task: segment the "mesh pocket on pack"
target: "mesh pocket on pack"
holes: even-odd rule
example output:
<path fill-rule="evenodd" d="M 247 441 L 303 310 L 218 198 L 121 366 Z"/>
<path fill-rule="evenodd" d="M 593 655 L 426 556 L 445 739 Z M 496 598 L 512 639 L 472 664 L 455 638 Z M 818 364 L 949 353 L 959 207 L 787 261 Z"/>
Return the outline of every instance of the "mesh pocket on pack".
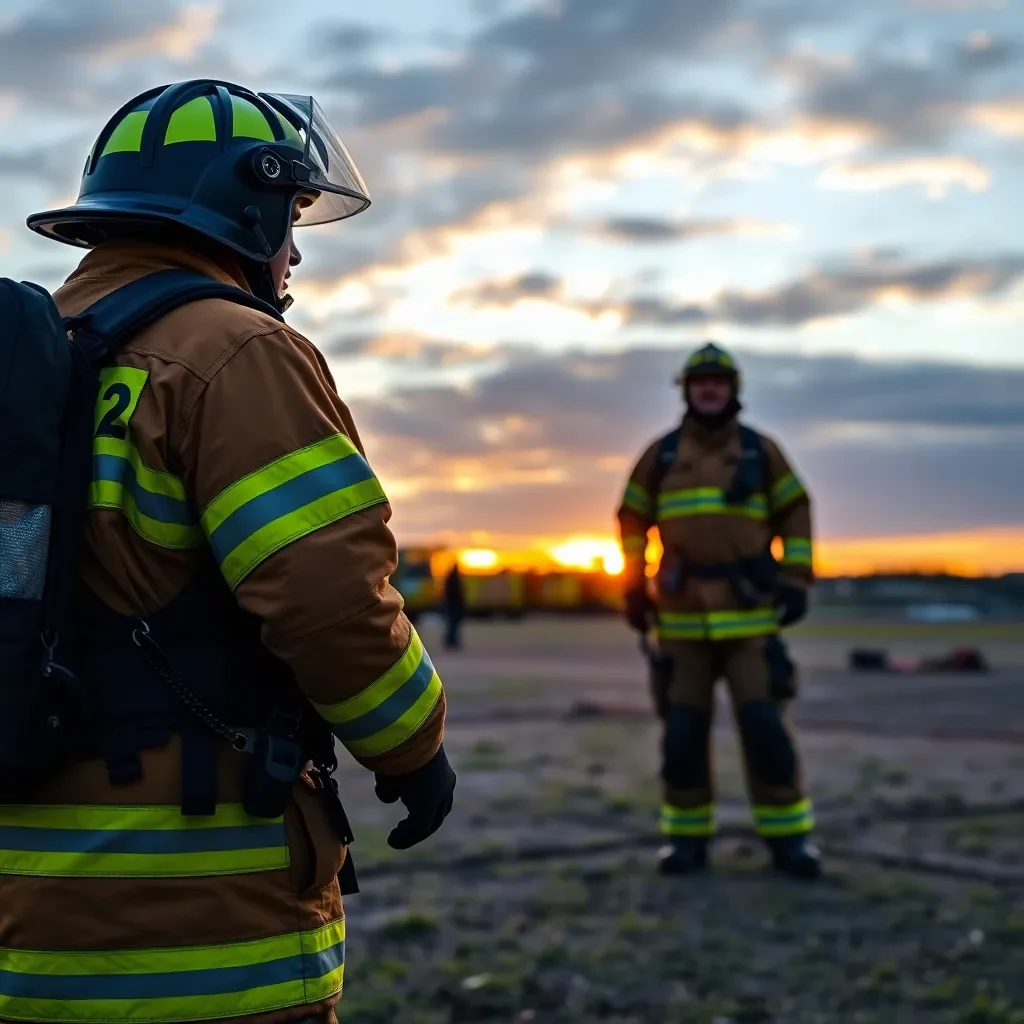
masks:
<path fill-rule="evenodd" d="M 29 505 L 16 501 L 0 500 L 0 598 L 38 600 L 42 598 L 44 589 L 51 518 L 51 508 L 46 505 Z"/>

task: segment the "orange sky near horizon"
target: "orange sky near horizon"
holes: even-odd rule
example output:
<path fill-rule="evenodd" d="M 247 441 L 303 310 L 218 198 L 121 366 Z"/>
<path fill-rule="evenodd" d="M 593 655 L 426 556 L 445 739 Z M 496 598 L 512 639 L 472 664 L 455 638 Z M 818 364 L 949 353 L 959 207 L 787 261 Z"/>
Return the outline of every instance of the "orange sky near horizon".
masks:
<path fill-rule="evenodd" d="M 1000 575 L 1011 572 L 1024 572 L 1024 526 L 995 526 L 962 531 L 865 538 L 821 538 L 815 545 L 815 570 L 821 576 L 858 575 L 891 572 L 933 572 L 969 576 Z M 489 572 L 501 567 L 543 569 L 561 566 L 585 569 L 602 567 L 616 573 L 622 564 L 617 542 L 612 536 L 588 535 L 558 539 L 538 539 L 535 544 L 517 546 L 489 545 L 482 536 L 473 546 L 459 548 L 461 562 L 468 571 Z M 656 555 L 656 543 L 648 556 Z"/>

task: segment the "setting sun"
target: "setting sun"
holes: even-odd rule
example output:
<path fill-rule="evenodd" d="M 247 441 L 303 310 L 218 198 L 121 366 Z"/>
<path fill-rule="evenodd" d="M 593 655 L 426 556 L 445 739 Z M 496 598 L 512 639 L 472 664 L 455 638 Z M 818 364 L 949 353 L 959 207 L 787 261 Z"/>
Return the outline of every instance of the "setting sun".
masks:
<path fill-rule="evenodd" d="M 549 549 L 549 554 L 558 565 L 567 568 L 576 568 L 590 570 L 601 568 L 610 575 L 618 575 L 623 571 L 624 565 L 623 555 L 618 543 L 611 538 L 579 537 L 569 539 Z"/>
<path fill-rule="evenodd" d="M 458 558 L 461 565 L 467 569 L 476 570 L 486 570 L 498 567 L 499 558 L 496 551 L 488 549 L 468 549 L 459 552 Z"/>

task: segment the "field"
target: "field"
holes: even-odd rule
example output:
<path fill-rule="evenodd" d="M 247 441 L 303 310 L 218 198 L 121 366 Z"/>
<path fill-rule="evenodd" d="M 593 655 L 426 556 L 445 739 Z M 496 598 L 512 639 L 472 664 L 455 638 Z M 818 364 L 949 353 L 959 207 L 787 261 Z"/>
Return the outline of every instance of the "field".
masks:
<path fill-rule="evenodd" d="M 748 825 L 741 768 L 726 704 L 717 718 L 716 752 L 721 828 L 710 875 L 689 879 L 662 879 L 655 873 L 659 727 L 648 709 L 644 666 L 628 631 L 616 620 L 551 620 L 469 625 L 464 651 L 446 655 L 430 622 L 421 628 L 450 694 L 447 749 L 459 775 L 456 808 L 439 834 L 412 851 L 397 855 L 383 842 L 397 812 L 374 801 L 371 778 L 351 766 L 342 769 L 363 892 L 348 899 L 349 953 L 340 1021 L 356 1024 L 441 1024 L 445 1022 L 597 1022 L 677 1024 L 1024 1024 L 1024 626 L 806 626 L 790 637 L 802 668 L 801 695 L 792 709 L 817 811 L 828 878 L 811 886 L 772 876 Z M 844 668 L 849 646 L 882 646 L 899 658 L 936 654 L 962 642 L 981 646 L 994 667 L 988 676 L 851 675 Z"/>

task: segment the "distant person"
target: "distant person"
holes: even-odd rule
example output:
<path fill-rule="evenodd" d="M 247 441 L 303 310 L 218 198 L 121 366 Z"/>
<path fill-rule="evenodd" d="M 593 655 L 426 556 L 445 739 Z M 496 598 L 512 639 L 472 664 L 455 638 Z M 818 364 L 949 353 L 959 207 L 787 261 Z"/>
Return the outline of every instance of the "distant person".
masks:
<path fill-rule="evenodd" d="M 446 625 L 445 640 L 445 647 L 450 650 L 456 650 L 461 648 L 461 631 L 465 608 L 464 588 L 459 564 L 456 562 L 445 579 L 444 594 L 444 612 Z"/>
<path fill-rule="evenodd" d="M 626 561 L 625 592 L 628 623 L 643 634 L 656 625 L 660 650 L 672 660 L 663 748 L 661 830 L 670 842 L 661 852 L 660 870 L 667 875 L 703 870 L 715 822 L 709 754 L 715 682 L 722 676 L 728 682 L 740 731 L 756 828 L 769 847 L 776 870 L 804 879 L 820 875 L 820 853 L 807 841 L 814 825 L 811 805 L 802 784 L 799 759 L 784 714 L 784 702 L 794 695 L 795 670 L 777 633 L 805 616 L 812 569 L 810 497 L 774 441 L 738 423 L 740 374 L 728 352 L 709 343 L 691 355 L 678 379 L 687 408 L 681 426 L 650 446 L 632 472 L 618 516 Z M 644 570 L 647 533 L 658 526 L 664 550 L 656 581 L 657 604 L 652 600 Z M 781 565 L 772 557 L 771 546 L 776 536 L 784 541 Z"/>

